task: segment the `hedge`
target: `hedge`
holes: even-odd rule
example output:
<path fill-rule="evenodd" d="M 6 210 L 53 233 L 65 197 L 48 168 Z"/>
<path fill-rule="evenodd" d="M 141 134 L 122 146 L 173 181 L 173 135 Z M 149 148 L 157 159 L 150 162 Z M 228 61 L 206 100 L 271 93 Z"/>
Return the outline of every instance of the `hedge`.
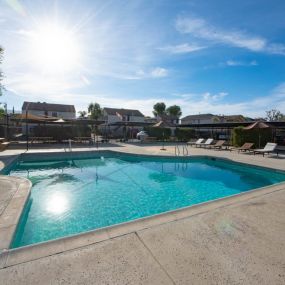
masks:
<path fill-rule="evenodd" d="M 260 147 L 264 147 L 266 143 L 272 141 L 272 130 L 270 129 L 258 129 L 246 130 L 245 131 L 243 127 L 237 127 L 233 129 L 232 134 L 232 144 L 235 146 L 241 146 L 246 142 L 250 142 L 255 144 L 255 148 L 259 148 L 259 135 L 260 137 Z"/>
<path fill-rule="evenodd" d="M 195 138 L 195 130 L 190 128 L 176 128 L 175 131 L 175 135 L 179 141 L 189 141 L 191 139 Z"/>
<path fill-rule="evenodd" d="M 144 129 L 150 137 L 155 137 L 160 140 L 165 139 L 169 139 L 169 138 L 171 135 L 171 130 L 170 128 L 152 127 L 145 127 Z"/>
<path fill-rule="evenodd" d="M 86 126 L 64 126 L 58 125 L 60 126 L 54 126 L 48 125 L 46 126 L 35 126 L 33 129 L 33 135 L 37 137 L 53 137 L 54 139 L 58 141 L 65 140 L 70 138 L 79 137 L 91 137 L 91 131 L 90 127 Z"/>

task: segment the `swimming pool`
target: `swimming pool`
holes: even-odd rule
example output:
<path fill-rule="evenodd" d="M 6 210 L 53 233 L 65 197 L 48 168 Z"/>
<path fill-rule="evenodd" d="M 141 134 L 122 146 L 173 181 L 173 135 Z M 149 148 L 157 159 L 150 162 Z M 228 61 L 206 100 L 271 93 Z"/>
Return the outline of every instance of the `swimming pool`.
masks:
<path fill-rule="evenodd" d="M 32 244 L 104 227 L 204 202 L 236 194 L 253 189 L 285 181 L 285 173 L 231 162 L 230 161 L 207 158 L 173 158 L 151 157 L 109 153 L 93 153 L 92 157 L 86 158 L 58 157 L 52 160 L 30 161 L 19 161 L 8 169 L 4 170 L 5 174 L 29 178 L 33 184 L 32 191 L 17 228 L 11 248 Z"/>

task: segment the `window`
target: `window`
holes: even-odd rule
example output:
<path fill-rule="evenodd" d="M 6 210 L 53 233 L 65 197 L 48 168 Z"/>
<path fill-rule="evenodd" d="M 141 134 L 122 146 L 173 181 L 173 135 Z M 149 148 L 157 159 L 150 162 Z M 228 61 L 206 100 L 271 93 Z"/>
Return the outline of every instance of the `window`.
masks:
<path fill-rule="evenodd" d="M 52 112 L 52 117 L 57 117 L 57 112 Z"/>

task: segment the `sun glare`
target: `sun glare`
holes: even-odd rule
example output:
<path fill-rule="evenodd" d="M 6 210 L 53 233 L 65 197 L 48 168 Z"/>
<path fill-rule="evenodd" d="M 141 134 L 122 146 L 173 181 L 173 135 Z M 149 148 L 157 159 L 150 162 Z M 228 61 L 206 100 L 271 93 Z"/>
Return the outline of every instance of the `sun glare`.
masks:
<path fill-rule="evenodd" d="M 55 214 L 60 214 L 64 212 L 68 209 L 68 201 L 67 197 L 63 194 L 59 193 L 55 193 L 50 199 L 48 202 L 47 207 L 47 211 L 52 213 Z"/>
<path fill-rule="evenodd" d="M 34 64 L 38 65 L 46 71 L 49 72 L 64 72 L 69 71 L 74 68 L 78 64 L 79 60 L 79 48 L 76 39 L 75 35 L 69 30 L 58 25 L 50 24 L 40 26 L 37 30 L 33 31 L 32 36 L 31 49 L 31 53 Z"/>

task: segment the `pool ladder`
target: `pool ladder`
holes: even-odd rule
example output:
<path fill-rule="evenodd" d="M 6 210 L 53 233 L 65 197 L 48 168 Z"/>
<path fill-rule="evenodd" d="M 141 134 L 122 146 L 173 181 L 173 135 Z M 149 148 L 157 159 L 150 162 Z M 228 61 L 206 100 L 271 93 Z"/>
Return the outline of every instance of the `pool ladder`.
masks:
<path fill-rule="evenodd" d="M 188 149 L 186 144 L 180 145 L 176 144 L 175 147 L 175 156 L 181 156 L 179 155 L 188 156 L 188 153 L 189 155 Z M 182 147 L 182 151 L 181 152 L 180 147 Z"/>

